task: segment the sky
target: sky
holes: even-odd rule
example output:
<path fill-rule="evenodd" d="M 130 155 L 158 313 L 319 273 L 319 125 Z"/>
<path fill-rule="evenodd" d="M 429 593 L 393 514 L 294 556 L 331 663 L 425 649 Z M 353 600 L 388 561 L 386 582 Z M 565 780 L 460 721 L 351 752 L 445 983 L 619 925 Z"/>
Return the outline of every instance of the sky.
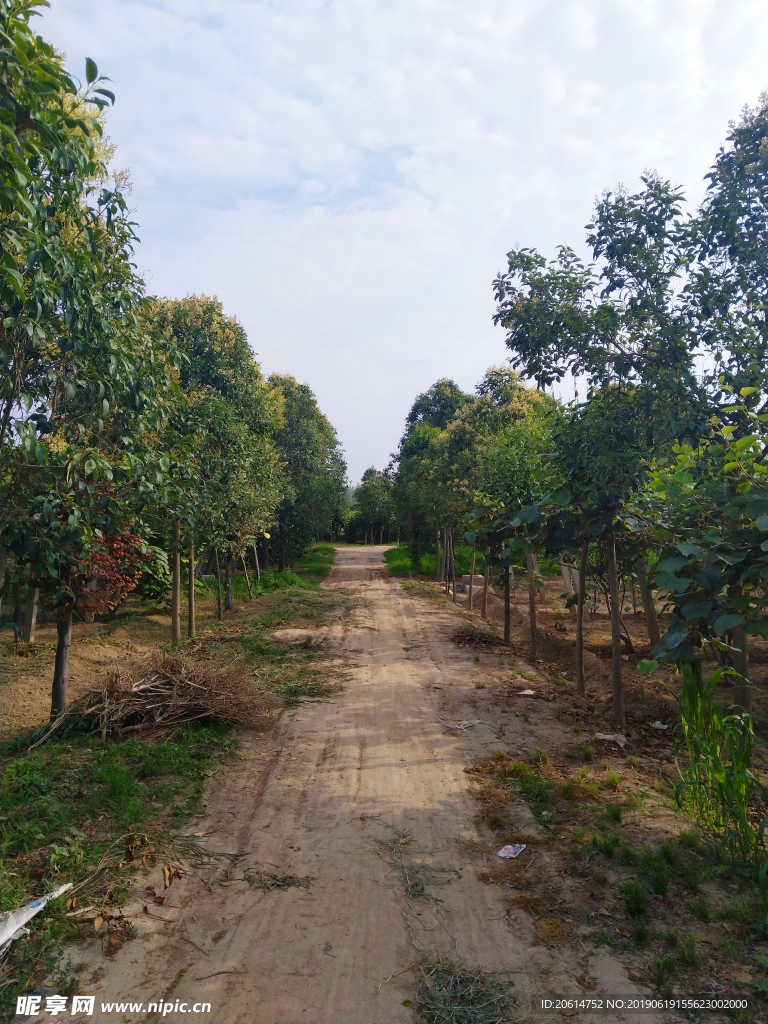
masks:
<path fill-rule="evenodd" d="M 383 469 L 396 447 L 414 396 L 445 376 L 471 391 L 488 366 L 505 361 L 504 332 L 493 324 L 492 282 L 515 245 L 534 246 L 549 258 L 565 242 L 587 257 L 583 232 L 597 195 L 622 183 L 633 191 L 647 168 L 682 186 L 693 208 L 703 195 L 705 174 L 742 107 L 768 88 L 768 5 L 762 0 L 506 0 L 449 2 L 409 0 L 135 2 L 131 0 L 52 0 L 35 29 L 67 55 L 67 69 L 83 79 L 86 55 L 111 79 L 117 100 L 108 117 L 107 133 L 118 148 L 114 166 L 130 168 L 140 241 L 136 256 L 151 295 L 215 294 L 243 325 L 265 373 L 288 373 L 311 387 L 340 437 L 353 483 L 370 464 Z"/>

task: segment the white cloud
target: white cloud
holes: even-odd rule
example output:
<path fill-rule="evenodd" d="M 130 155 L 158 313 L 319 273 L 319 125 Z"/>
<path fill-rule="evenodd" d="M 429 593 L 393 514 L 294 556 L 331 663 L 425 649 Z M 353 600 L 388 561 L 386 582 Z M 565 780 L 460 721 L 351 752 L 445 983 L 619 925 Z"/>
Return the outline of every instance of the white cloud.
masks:
<path fill-rule="evenodd" d="M 647 165 L 682 184 L 695 200 L 702 194 L 702 176 L 727 132 L 727 121 L 767 86 L 768 10 L 759 2 L 501 0 L 451 3 L 387 0 L 383 2 L 105 3 L 90 0 L 54 1 L 39 30 L 67 54 L 76 73 L 87 53 L 114 81 L 118 99 L 108 125 L 121 163 L 131 166 L 142 245 L 137 255 L 151 289 L 160 294 L 217 293 L 242 322 L 267 371 L 290 372 L 313 387 L 344 442 L 354 479 L 371 463 L 382 466 L 397 443 L 405 413 L 416 393 L 446 374 L 470 389 L 488 364 L 504 359 L 503 334 L 492 327 L 491 281 L 512 244 L 535 245 L 549 254 L 561 240 L 581 248 L 594 194 L 623 180 L 631 186 Z"/>

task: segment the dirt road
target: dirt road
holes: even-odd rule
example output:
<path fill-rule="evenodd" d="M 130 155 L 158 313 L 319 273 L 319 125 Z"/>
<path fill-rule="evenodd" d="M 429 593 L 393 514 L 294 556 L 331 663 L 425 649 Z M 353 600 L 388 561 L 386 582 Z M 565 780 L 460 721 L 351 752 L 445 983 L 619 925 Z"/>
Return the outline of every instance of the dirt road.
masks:
<path fill-rule="evenodd" d="M 502 744 L 528 755 L 535 739 L 521 718 L 501 715 L 498 705 L 483 701 L 502 670 L 450 642 L 461 612 L 414 595 L 386 576 L 381 548 L 341 548 L 326 586 L 348 588 L 365 599 L 336 640 L 351 670 L 343 691 L 330 702 L 306 704 L 285 716 L 275 735 L 246 740 L 241 762 L 221 769 L 208 794 L 206 816 L 194 831 L 214 833 L 204 841 L 233 855 L 174 884 L 164 906 L 134 904 L 139 935 L 106 961 L 94 943 L 92 974 L 83 976 L 83 990 L 103 1000 L 211 1002 L 211 1016 L 169 1011 L 164 1020 L 259 1024 L 275 1022 L 412 1022 L 417 977 L 409 967 L 423 955 L 439 951 L 494 972 L 511 984 L 521 1016 L 542 994 L 629 993 L 636 991 L 620 963 L 604 950 L 593 950 L 576 940 L 551 949 L 539 941 L 532 917 L 503 903 L 506 888 L 496 883 L 498 838 L 474 824 L 478 810 L 464 769 Z M 538 828 L 522 800 L 514 805 L 516 835 L 528 835 L 530 873 L 538 874 L 546 864 L 546 849 L 536 850 Z M 308 880 L 287 888 L 263 889 L 270 875 Z M 104 1014 L 103 1020 L 141 1020 L 146 1014 Z M 481 721 L 463 731 L 454 724 L 465 719 Z M 537 701 L 537 713 L 550 714 L 549 705 Z"/>

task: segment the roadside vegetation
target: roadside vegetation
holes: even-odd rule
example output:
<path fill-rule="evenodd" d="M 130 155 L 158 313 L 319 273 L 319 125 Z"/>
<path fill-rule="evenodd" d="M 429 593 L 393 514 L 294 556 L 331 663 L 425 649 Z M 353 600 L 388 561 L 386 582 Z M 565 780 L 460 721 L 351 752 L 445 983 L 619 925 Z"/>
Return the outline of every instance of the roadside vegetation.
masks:
<path fill-rule="evenodd" d="M 10 910 L 69 881 L 75 888 L 50 904 L 29 923 L 30 935 L 13 943 L 3 963 L 3 1005 L 12 1010 L 17 995 L 47 981 L 62 995 L 77 990 L 79 963 L 62 961 L 61 950 L 95 933 L 102 936 L 105 954 L 110 955 L 135 934 L 122 910 L 130 889 L 147 869 L 160 865 L 183 872 L 209 856 L 206 842 L 194 837 L 195 817 L 202 813 L 201 801 L 212 774 L 238 756 L 238 730 L 211 719 L 141 735 L 118 734 L 103 740 L 96 721 L 75 713 L 44 744 L 29 748 L 45 734 L 46 726 L 17 733 L 3 748 L 1 757 L 2 859 L 2 911 Z M 263 590 L 249 602 L 244 575 L 234 577 L 235 603 L 231 622 L 218 623 L 213 589 L 199 595 L 202 630 L 179 646 L 177 653 L 200 664 L 247 664 L 255 688 L 275 693 L 285 709 L 330 696 L 344 684 L 338 656 L 323 643 L 328 628 L 341 621 L 353 604 L 343 592 L 317 589 L 332 561 L 333 547 L 322 546 L 296 561 L 296 574 L 273 574 L 279 585 L 263 574 Z M 133 598 L 115 619 L 114 627 L 130 634 L 144 619 L 130 605 L 141 600 Z M 52 646 L 39 656 L 42 688 L 54 653 Z"/>

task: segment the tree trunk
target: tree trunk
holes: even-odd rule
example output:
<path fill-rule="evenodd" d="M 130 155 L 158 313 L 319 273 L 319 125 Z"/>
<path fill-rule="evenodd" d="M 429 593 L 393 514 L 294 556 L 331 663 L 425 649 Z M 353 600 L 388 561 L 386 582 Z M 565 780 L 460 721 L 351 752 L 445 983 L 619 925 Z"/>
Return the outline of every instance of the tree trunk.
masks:
<path fill-rule="evenodd" d="M 435 531 L 436 541 L 436 557 L 435 580 L 440 582 L 442 569 L 441 562 L 441 554 L 440 531 L 437 527 Z"/>
<path fill-rule="evenodd" d="M 475 569 L 476 555 L 476 548 L 473 543 L 472 549 L 471 568 L 469 586 L 468 607 L 471 612 L 473 609 L 473 586 Z"/>
<path fill-rule="evenodd" d="M 57 644 L 52 691 L 51 718 L 54 718 L 65 709 L 66 704 L 72 629 L 72 608 L 66 618 L 57 620 Z"/>
<path fill-rule="evenodd" d="M 652 592 L 648 583 L 645 560 L 640 554 L 635 561 L 634 566 L 637 577 L 641 595 L 649 638 L 652 646 L 658 646 L 661 641 L 659 625 Z"/>
<path fill-rule="evenodd" d="M 179 643 L 181 638 L 180 615 L 181 577 L 180 544 L 180 523 L 177 518 L 173 523 L 172 576 L 171 621 L 171 642 L 175 645 Z"/>
<path fill-rule="evenodd" d="M 570 599 L 574 594 L 574 588 L 572 580 L 570 565 L 561 559 L 560 562 L 561 574 L 565 588 L 566 600 Z M 576 615 L 576 608 L 572 605 L 568 610 L 572 617 Z"/>
<path fill-rule="evenodd" d="M 244 556 L 241 552 L 241 558 L 245 575 L 248 590 L 249 594 L 249 600 L 253 600 L 253 594 L 252 590 L 249 576 L 246 561 Z"/>
<path fill-rule="evenodd" d="M 196 632 L 195 615 L 195 591 L 194 587 L 195 577 L 195 562 L 194 543 L 190 540 L 189 554 L 188 593 L 188 637 L 193 638 Z"/>
<path fill-rule="evenodd" d="M 212 575 L 216 562 L 216 550 L 213 546 L 209 551 L 206 563 L 203 571 L 203 575 Z"/>
<path fill-rule="evenodd" d="M 621 614 L 616 557 L 615 536 L 611 527 L 606 540 L 609 583 L 611 634 L 612 674 L 613 709 L 613 720 L 616 727 L 623 730 L 626 726 L 625 717 L 622 672 L 622 647 Z"/>
<path fill-rule="evenodd" d="M 14 605 L 13 618 L 13 624 L 14 638 L 17 643 L 21 639 L 23 630 L 23 623 L 24 607 L 21 601 L 21 585 L 19 581 L 13 582 L 12 593 L 12 597 Z"/>
<path fill-rule="evenodd" d="M 266 536 L 262 538 L 262 571 L 264 572 L 268 571 L 270 562 L 269 555 L 269 541 Z"/>
<path fill-rule="evenodd" d="M 451 560 L 451 576 L 453 591 L 453 603 L 456 603 L 457 598 L 456 587 L 455 558 L 454 543 L 452 531 L 451 532 L 450 538 Z"/>
<path fill-rule="evenodd" d="M 584 698 L 586 694 L 584 671 L 584 638 L 583 633 L 586 586 L 586 575 L 588 552 L 588 541 L 583 537 L 581 544 L 579 569 L 577 579 L 577 593 L 578 597 L 577 604 L 576 633 L 576 667 L 575 665 L 577 695 Z"/>
<path fill-rule="evenodd" d="M 483 591 L 481 611 L 482 617 L 487 620 L 487 604 L 489 581 L 489 569 L 490 553 L 489 549 L 486 549 Z"/>
<path fill-rule="evenodd" d="M 441 580 L 445 585 L 445 594 L 448 595 L 449 585 L 449 536 L 448 531 L 443 531 L 443 554 L 441 570 Z"/>
<path fill-rule="evenodd" d="M 232 606 L 232 584 L 233 562 L 233 555 L 231 549 L 227 556 L 225 582 L 225 611 L 231 610 Z"/>
<path fill-rule="evenodd" d="M 510 570 L 508 564 L 504 569 L 504 639 L 505 643 L 509 643 L 511 630 L 510 589 Z"/>
<path fill-rule="evenodd" d="M 537 659 L 537 622 L 536 599 L 536 589 L 533 581 L 534 569 L 534 562 L 533 555 L 527 554 L 525 558 L 529 575 L 528 592 L 529 616 L 529 641 L 530 649 L 529 654 L 531 662 L 535 663 Z"/>
<path fill-rule="evenodd" d="M 256 575 L 257 583 L 260 579 L 260 574 L 261 576 L 257 547 L 255 543 L 252 546 L 252 553 L 254 568 Z"/>
<path fill-rule="evenodd" d="M 281 548 L 279 556 L 279 572 L 285 572 L 287 567 L 286 557 L 284 545 L 281 545 Z"/>
<path fill-rule="evenodd" d="M 738 649 L 733 653 L 733 668 L 738 672 L 740 677 L 735 688 L 735 703 L 747 712 L 751 712 L 751 689 L 749 679 L 750 675 L 748 639 L 743 623 L 733 628 L 732 633 L 733 646 Z"/>
<path fill-rule="evenodd" d="M 222 599 L 221 586 L 220 567 L 217 547 L 215 550 L 215 566 L 216 574 L 217 596 L 217 616 L 219 621 L 224 621 L 224 612 Z"/>
<path fill-rule="evenodd" d="M 30 583 L 28 586 L 28 591 L 24 617 L 22 637 L 25 642 L 33 642 L 35 638 L 36 624 L 38 610 L 39 594 L 39 588 L 34 586 Z"/>

